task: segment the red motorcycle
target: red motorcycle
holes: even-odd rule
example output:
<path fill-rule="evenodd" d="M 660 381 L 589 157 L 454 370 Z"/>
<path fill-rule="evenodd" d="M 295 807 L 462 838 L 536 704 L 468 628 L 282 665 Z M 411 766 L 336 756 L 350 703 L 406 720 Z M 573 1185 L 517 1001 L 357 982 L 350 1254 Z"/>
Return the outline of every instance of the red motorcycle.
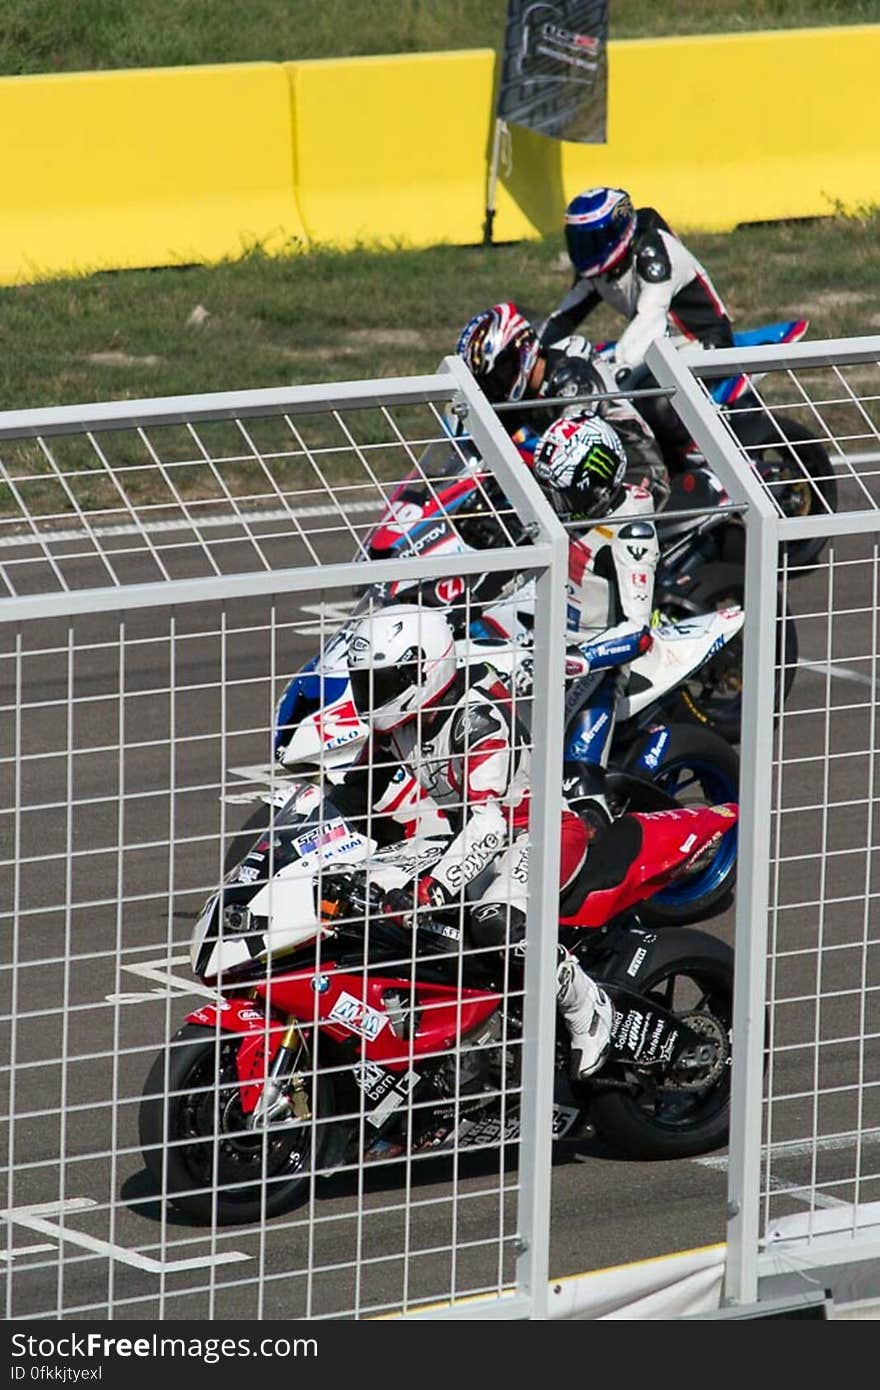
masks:
<path fill-rule="evenodd" d="M 206 903 L 193 931 L 191 959 L 195 975 L 219 989 L 217 1001 L 197 1008 L 154 1061 L 140 1106 L 140 1140 L 146 1164 L 164 1196 L 197 1222 L 238 1223 L 276 1215 L 307 1195 L 312 1177 L 349 1164 L 496 1146 L 518 1135 L 523 993 L 516 962 L 497 950 L 473 949 L 465 913 L 437 911 L 414 932 L 389 923 L 377 909 L 384 892 L 426 869 L 444 850 L 444 842 L 412 841 L 382 849 L 352 828 L 315 786 L 300 784 L 243 861 Z M 557 1028 L 553 1132 L 558 1139 L 596 1132 L 622 1153 L 638 1159 L 684 1157 L 715 1148 L 726 1140 L 730 1089 L 733 954 L 727 944 L 690 926 L 645 930 L 632 909 L 678 876 L 695 872 L 737 820 L 735 804 L 623 816 L 593 845 L 578 890 L 579 911 L 560 915 L 560 939 L 609 993 L 615 1009 L 611 1051 L 600 1070 L 584 1082 L 570 1081 L 568 1035 L 561 1019 Z"/>

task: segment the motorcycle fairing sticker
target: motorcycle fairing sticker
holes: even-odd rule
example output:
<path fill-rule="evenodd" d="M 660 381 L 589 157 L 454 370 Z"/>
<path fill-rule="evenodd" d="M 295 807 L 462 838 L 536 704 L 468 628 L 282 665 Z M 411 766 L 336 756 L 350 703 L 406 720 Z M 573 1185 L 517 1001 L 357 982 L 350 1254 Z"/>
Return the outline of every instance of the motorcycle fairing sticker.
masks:
<path fill-rule="evenodd" d="M 329 1014 L 329 1021 L 335 1022 L 370 1041 L 375 1041 L 389 1021 L 387 1015 L 375 1009 L 342 990 Z"/>
<path fill-rule="evenodd" d="M 670 737 L 669 729 L 661 729 L 645 749 L 639 759 L 638 764 L 653 771 L 658 767 Z"/>
<path fill-rule="evenodd" d="M 377 1128 L 381 1127 L 390 1114 L 406 1101 L 420 1078 L 420 1074 L 413 1069 L 401 1074 L 392 1073 L 375 1063 L 367 1062 L 353 1069 L 356 1083 L 373 1104 L 373 1108 L 366 1116 L 367 1121 Z"/>
<path fill-rule="evenodd" d="M 464 1120 L 453 1137 L 451 1135 L 443 1147 L 452 1146 L 454 1141 L 461 1148 L 494 1143 L 502 1139 L 502 1128 L 500 1119 L 496 1117 L 488 1117 L 479 1121 Z M 580 1113 L 578 1108 L 554 1103 L 552 1121 L 552 1138 L 557 1139 L 564 1137 L 572 1128 Z M 519 1138 L 520 1122 L 519 1117 L 513 1117 L 507 1121 L 504 1127 L 503 1138 L 505 1142 Z"/>
<path fill-rule="evenodd" d="M 338 857 L 340 853 L 348 853 L 357 849 L 361 842 L 341 818 L 337 818 L 311 830 L 296 838 L 292 843 L 302 857 L 324 850 L 322 857 L 325 860 Z"/>
<path fill-rule="evenodd" d="M 611 717 L 610 710 L 597 705 L 587 711 L 575 737 L 566 748 L 566 756 L 569 760 L 598 762 L 598 757 L 593 756 L 596 741 L 609 724 Z"/>

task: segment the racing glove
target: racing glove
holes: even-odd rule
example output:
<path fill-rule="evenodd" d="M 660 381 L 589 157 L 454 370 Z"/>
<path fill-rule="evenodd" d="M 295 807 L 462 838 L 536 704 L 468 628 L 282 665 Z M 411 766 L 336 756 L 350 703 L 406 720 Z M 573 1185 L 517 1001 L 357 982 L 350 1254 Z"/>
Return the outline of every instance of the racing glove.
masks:
<path fill-rule="evenodd" d="M 417 914 L 419 909 L 441 908 L 448 905 L 450 900 L 443 885 L 429 875 L 422 875 L 406 887 L 389 889 L 384 896 L 381 906 L 381 913 L 395 926 L 411 928 L 417 925 Z"/>

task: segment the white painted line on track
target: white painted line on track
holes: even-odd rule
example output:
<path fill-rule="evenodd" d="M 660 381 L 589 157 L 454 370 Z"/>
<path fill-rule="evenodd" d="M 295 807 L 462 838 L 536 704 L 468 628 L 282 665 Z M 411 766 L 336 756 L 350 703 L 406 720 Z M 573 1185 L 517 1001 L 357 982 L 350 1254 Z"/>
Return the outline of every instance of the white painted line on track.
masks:
<path fill-rule="evenodd" d="M 246 1252 L 233 1251 L 178 1260 L 162 1260 L 153 1258 L 86 1234 L 72 1230 L 66 1225 L 62 1228 L 52 1224 L 48 1217 L 88 1210 L 97 1206 L 97 1202 L 86 1198 L 74 1198 L 67 1201 L 0 1210 L 0 1217 L 12 1224 L 22 1226 L 39 1234 L 50 1236 L 57 1244 L 70 1243 L 112 1260 L 149 1273 L 160 1274 L 218 1266 L 252 1259 Z"/>
<path fill-rule="evenodd" d="M 257 765 L 245 765 L 227 769 L 229 775 L 239 778 L 246 782 L 257 784 L 258 790 L 239 793 L 224 793 L 220 799 L 227 804 L 246 804 L 266 801 L 266 794 L 264 788 L 280 794 L 282 801 L 289 795 L 289 788 L 296 782 L 301 782 L 309 777 L 310 773 L 318 770 L 306 767 L 301 770 L 280 768 L 276 762 Z"/>
<path fill-rule="evenodd" d="M 765 1178 L 764 1186 L 771 1191 L 782 1193 L 795 1201 L 801 1202 L 811 1208 L 831 1208 L 844 1207 L 850 1204 L 841 1199 L 811 1189 L 807 1187 L 791 1187 L 781 1179 L 772 1178 L 768 1183 Z"/>
<path fill-rule="evenodd" d="M 872 678 L 863 672 L 851 667 L 834 663 L 829 663 L 801 658 L 797 663 L 799 668 L 821 675 L 844 680 L 864 685 L 873 688 L 875 683 Z"/>
<path fill-rule="evenodd" d="M 812 1140 L 789 1141 L 774 1145 L 771 1150 L 774 1161 L 782 1158 L 811 1156 L 818 1152 L 840 1151 L 854 1148 L 858 1142 L 863 1147 L 880 1143 L 880 1128 L 874 1128 L 859 1134 L 825 1136 Z M 804 1187 L 792 1189 L 784 1180 L 774 1177 L 768 1182 L 765 1174 L 762 1180 L 766 1189 L 783 1192 L 794 1200 L 816 1208 L 829 1208 L 851 1205 L 841 1199 Z M 724 1172 L 728 1166 L 728 1156 L 700 1156 L 691 1161 L 702 1167 Z"/>
<path fill-rule="evenodd" d="M 222 1002 L 222 995 L 192 979 L 172 973 L 171 967 L 189 963 L 190 957 L 186 955 L 165 957 L 135 965 L 125 965 L 120 968 L 126 972 L 142 978 L 157 982 L 160 987 L 149 991 L 136 991 L 113 993 L 105 996 L 105 1003 L 112 1005 L 122 1005 L 157 1001 L 161 999 L 197 995 L 209 998 L 213 1002 Z"/>
<path fill-rule="evenodd" d="M 329 637 L 350 618 L 357 601 L 356 599 L 309 605 L 301 605 L 302 612 L 316 616 L 321 621 L 308 625 L 296 625 L 296 636 L 303 635 Z"/>
<path fill-rule="evenodd" d="M 277 509 L 229 514 L 209 514 L 187 518 L 150 521 L 95 527 L 88 531 L 83 528 L 70 528 L 63 530 L 44 529 L 36 533 L 32 531 L 0 536 L 0 547 L 59 542 L 118 536 L 133 536 L 181 531 L 198 531 L 223 527 L 258 524 L 264 522 L 298 520 L 316 518 L 335 517 L 340 520 L 345 516 L 370 512 L 379 513 L 384 509 L 384 501 L 344 501 L 337 505 L 327 504 L 301 508 Z"/>
<path fill-rule="evenodd" d="M 809 1155 L 815 1152 L 824 1152 L 851 1148 L 860 1142 L 862 1146 L 880 1144 L 880 1127 L 866 1130 L 859 1134 L 853 1133 L 820 1137 L 813 1139 L 786 1141 L 771 1145 L 771 1154 L 773 1158 Z M 704 1156 L 693 1160 L 706 1167 L 727 1167 L 728 1157 L 722 1156 Z"/>
<path fill-rule="evenodd" d="M 38 1253 L 53 1251 L 57 1248 L 54 1244 L 46 1243 L 33 1244 L 35 1245 L 17 1247 L 6 1250 L 0 1251 L 0 1261 L 4 1261 L 8 1262 L 21 1257 Z"/>

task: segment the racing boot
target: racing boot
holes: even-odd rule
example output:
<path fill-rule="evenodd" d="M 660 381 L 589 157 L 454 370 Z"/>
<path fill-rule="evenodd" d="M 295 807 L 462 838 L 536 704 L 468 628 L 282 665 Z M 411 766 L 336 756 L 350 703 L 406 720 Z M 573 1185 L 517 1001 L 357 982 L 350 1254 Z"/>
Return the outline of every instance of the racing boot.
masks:
<path fill-rule="evenodd" d="M 566 761 L 563 765 L 563 792 L 566 803 L 585 823 L 592 839 L 611 824 L 612 816 L 605 794 L 605 770 L 602 766 L 578 761 Z"/>
<path fill-rule="evenodd" d="M 560 948 L 560 959 L 557 969 L 557 1001 L 559 1009 L 570 1035 L 571 1047 L 571 1077 L 576 1080 L 584 1079 L 601 1067 L 609 1051 L 614 1010 L 608 995 L 585 973 L 575 958 Z"/>

